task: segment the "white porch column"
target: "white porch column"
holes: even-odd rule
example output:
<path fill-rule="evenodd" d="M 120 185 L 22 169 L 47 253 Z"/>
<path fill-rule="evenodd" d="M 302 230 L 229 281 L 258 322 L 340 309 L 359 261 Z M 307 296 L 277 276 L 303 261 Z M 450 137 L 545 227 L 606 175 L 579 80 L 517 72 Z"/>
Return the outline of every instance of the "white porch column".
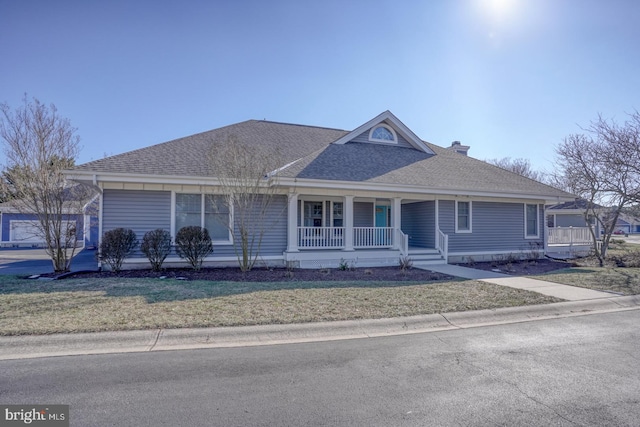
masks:
<path fill-rule="evenodd" d="M 297 225 L 298 213 L 298 194 L 296 193 L 289 194 L 287 215 L 288 221 L 288 237 L 287 252 L 298 252 L 298 229 Z"/>
<path fill-rule="evenodd" d="M 395 230 L 401 230 L 401 197 L 396 197 L 392 199 L 392 207 L 391 214 L 392 226 L 394 230 L 393 233 L 393 248 L 399 248 L 399 244 L 396 240 L 397 235 Z"/>
<path fill-rule="evenodd" d="M 344 211 L 343 215 L 344 221 L 344 239 L 345 251 L 354 251 L 353 242 L 354 228 L 354 210 L 353 208 L 354 196 L 350 195 L 344 197 Z"/>

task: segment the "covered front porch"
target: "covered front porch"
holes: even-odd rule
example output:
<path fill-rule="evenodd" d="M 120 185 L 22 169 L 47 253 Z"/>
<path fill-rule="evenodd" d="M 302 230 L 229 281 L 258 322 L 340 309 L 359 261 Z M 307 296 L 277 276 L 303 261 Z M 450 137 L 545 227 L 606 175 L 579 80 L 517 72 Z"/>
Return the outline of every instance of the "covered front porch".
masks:
<path fill-rule="evenodd" d="M 304 194 L 292 194 L 289 199 L 288 220 L 288 243 L 284 261 L 292 261 L 302 268 L 334 267 L 343 262 L 360 266 L 398 265 L 400 258 L 410 256 L 414 261 L 437 262 L 446 262 L 447 236 L 436 230 L 436 200 L 404 200 L 399 197 L 377 197 L 331 196 Z"/>

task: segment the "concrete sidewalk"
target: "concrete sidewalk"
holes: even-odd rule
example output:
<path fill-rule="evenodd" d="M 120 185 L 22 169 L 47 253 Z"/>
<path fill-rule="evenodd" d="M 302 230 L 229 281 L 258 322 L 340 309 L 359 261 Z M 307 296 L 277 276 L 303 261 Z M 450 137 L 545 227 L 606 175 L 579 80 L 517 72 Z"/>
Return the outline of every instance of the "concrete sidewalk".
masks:
<path fill-rule="evenodd" d="M 438 265 L 427 265 L 421 266 L 417 262 L 414 267 L 463 278 L 477 280 L 518 289 L 527 290 L 570 301 L 581 301 L 597 299 L 610 298 L 616 294 L 550 282 L 532 278 L 519 276 L 511 276 L 501 273 L 476 269 L 460 266 L 448 264 Z"/>
<path fill-rule="evenodd" d="M 421 333 L 532 321 L 640 309 L 640 296 L 628 296 L 530 306 L 424 315 L 400 318 L 327 322 L 299 324 L 187 329 L 160 329 L 135 331 L 0 337 L 0 360 L 21 359 L 58 356 L 196 349 L 236 347 L 313 342 Z"/>

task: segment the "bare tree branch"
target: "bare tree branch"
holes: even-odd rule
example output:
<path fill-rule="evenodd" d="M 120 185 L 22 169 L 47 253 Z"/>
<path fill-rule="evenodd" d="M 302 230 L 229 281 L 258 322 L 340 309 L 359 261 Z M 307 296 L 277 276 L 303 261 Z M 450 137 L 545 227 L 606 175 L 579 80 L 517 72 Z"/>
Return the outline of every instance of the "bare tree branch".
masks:
<path fill-rule="evenodd" d="M 521 158 L 512 159 L 509 157 L 498 159 L 487 159 L 486 162 L 501 168 L 534 180 L 541 182 L 546 182 L 547 180 L 544 173 L 533 169 L 529 160 Z"/>
<path fill-rule="evenodd" d="M 596 244 L 600 238 L 593 227 L 591 231 L 596 255 L 601 266 L 604 265 L 608 245 L 620 214 L 623 210 L 640 199 L 640 117 L 637 112 L 630 116 L 630 120 L 621 125 L 611 120 L 604 119 L 601 115 L 586 129 L 584 134 L 574 134 L 566 137 L 562 143 L 556 147 L 557 167 L 571 191 L 587 201 L 587 208 L 584 213 L 585 219 L 594 218 L 603 230 L 602 246 Z"/>
<path fill-rule="evenodd" d="M 241 271 L 248 271 L 252 269 L 257 260 L 265 233 L 281 218 L 286 206 L 278 207 L 274 202 L 280 193 L 277 186 L 278 178 L 278 168 L 282 166 L 282 154 L 276 150 L 266 150 L 259 146 L 249 144 L 230 134 L 222 141 L 215 142 L 210 156 L 213 172 L 219 181 L 219 188 L 227 206 L 233 206 L 233 221 L 225 224 L 231 233 L 238 237 L 234 240 L 234 247 Z"/>
<path fill-rule="evenodd" d="M 79 139 L 68 119 L 59 117 L 55 105 L 46 106 L 36 99 L 30 101 L 25 94 L 23 105 L 13 110 L 6 104 L 0 105 L 0 136 L 3 141 L 7 162 L 3 175 L 5 188 L 12 196 L 11 205 L 20 213 L 31 214 L 38 218 L 36 226 L 38 236 L 44 241 L 55 271 L 68 271 L 75 250 L 78 233 L 74 215 L 83 214 L 83 206 L 87 203 L 93 192 L 81 186 L 70 187 L 66 181 L 62 171 L 73 166 L 79 151 Z"/>

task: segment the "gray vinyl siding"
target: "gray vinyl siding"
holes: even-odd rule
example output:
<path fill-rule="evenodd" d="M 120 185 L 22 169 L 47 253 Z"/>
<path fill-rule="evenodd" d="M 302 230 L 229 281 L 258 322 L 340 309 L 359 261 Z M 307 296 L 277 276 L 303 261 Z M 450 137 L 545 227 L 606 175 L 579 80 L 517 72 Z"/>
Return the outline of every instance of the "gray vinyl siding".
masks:
<path fill-rule="evenodd" d="M 287 214 L 288 200 L 286 196 L 280 195 L 274 195 L 271 201 L 264 217 L 262 226 L 255 227 L 256 232 L 261 228 L 265 230 L 260 249 L 260 255 L 265 256 L 282 255 L 287 246 Z M 239 233 L 237 225 L 235 223 L 235 238 L 236 242 L 240 243 Z M 254 213 L 254 218 L 259 218 L 259 207 L 256 206 Z M 232 249 L 232 253 L 235 254 Z"/>
<path fill-rule="evenodd" d="M 266 256 L 281 255 L 286 250 L 287 244 L 287 209 L 288 201 L 286 196 L 282 196 L 276 195 L 270 203 L 264 218 L 263 224 L 252 227 L 253 231 L 257 237 L 261 228 L 265 230 L 260 248 L 260 256 Z M 236 250 L 233 244 L 214 243 L 214 251 L 211 257 L 232 257 L 236 256 Z M 234 224 L 234 242 L 240 251 L 240 234 L 237 219 Z M 257 205 L 251 214 L 258 222 L 259 214 L 259 206 Z M 257 249 L 257 239 L 253 249 Z"/>
<path fill-rule="evenodd" d="M 167 191 L 117 190 L 104 189 L 103 194 L 103 233 L 116 228 L 131 228 L 135 233 L 140 241 L 146 232 L 159 228 L 171 231 L 171 192 Z"/>
<path fill-rule="evenodd" d="M 377 143 L 375 142 L 369 141 L 369 136 L 370 128 L 364 132 L 353 139 L 349 142 L 364 143 Z M 396 132 L 396 134 L 398 141 L 397 146 L 405 148 L 414 148 L 403 136 Z"/>
<path fill-rule="evenodd" d="M 409 236 L 409 245 L 412 247 L 418 247 L 431 248 L 435 247 L 435 202 L 431 201 L 411 203 L 402 205 L 401 216 L 401 230 Z"/>
<path fill-rule="evenodd" d="M 103 233 L 116 228 L 128 228 L 133 229 L 137 237 L 141 241 L 145 233 L 154 229 L 159 228 L 171 231 L 171 191 L 103 190 Z M 287 240 L 287 196 L 275 196 L 268 209 L 264 226 L 266 231 L 263 237 L 260 254 L 263 256 L 280 255 L 286 250 Z M 227 244 L 214 243 L 214 251 L 212 257 L 227 257 L 236 255 L 233 245 Z M 237 222 L 234 226 L 234 239 L 236 243 L 240 242 Z M 145 257 L 138 248 L 132 257 Z M 173 250 L 171 256 L 176 256 Z"/>
<path fill-rule="evenodd" d="M 454 253 L 458 252 L 462 253 L 528 250 L 537 243 L 543 246 L 544 234 L 544 213 L 543 206 L 539 204 L 539 221 L 540 237 L 536 239 L 524 239 L 524 203 L 518 203 L 488 202 L 472 201 L 472 233 L 455 233 L 455 201 L 439 201 L 439 226 L 444 233 L 449 235 L 449 252 Z"/>
<path fill-rule="evenodd" d="M 367 202 L 354 202 L 353 206 L 354 212 L 354 227 L 374 227 L 373 207 L 373 203 Z"/>

